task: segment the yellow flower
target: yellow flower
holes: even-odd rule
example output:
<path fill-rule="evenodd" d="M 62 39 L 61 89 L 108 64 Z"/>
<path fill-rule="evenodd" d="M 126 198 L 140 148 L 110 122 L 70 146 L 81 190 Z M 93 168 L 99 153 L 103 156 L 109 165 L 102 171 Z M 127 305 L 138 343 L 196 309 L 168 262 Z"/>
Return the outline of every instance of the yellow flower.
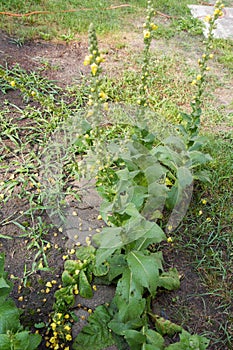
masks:
<path fill-rule="evenodd" d="M 35 96 L 36 94 L 35 90 L 34 92 L 33 90 L 31 93 L 31 96 Z"/>
<path fill-rule="evenodd" d="M 211 59 L 215 56 L 212 54 L 210 54 L 209 57 Z"/>
<path fill-rule="evenodd" d="M 72 337 L 69 333 L 68 335 L 67 333 L 66 338 L 67 341 L 71 341 L 72 339 Z"/>
<path fill-rule="evenodd" d="M 222 16 L 223 13 L 222 12 L 218 7 L 216 10 L 215 8 L 214 15 L 217 16 Z"/>
<path fill-rule="evenodd" d="M 53 331 L 56 329 L 56 323 L 54 322 L 53 321 L 50 325 Z"/>
<path fill-rule="evenodd" d="M 191 85 L 196 85 L 197 81 L 195 80 L 194 79 L 191 83 Z"/>
<path fill-rule="evenodd" d="M 168 237 L 167 240 L 168 243 L 172 243 L 173 241 L 172 237 Z"/>
<path fill-rule="evenodd" d="M 72 328 L 68 325 L 67 324 L 64 328 L 65 330 L 70 331 L 71 329 Z"/>
<path fill-rule="evenodd" d="M 201 216 L 203 214 L 202 209 L 201 211 L 200 209 L 198 214 Z"/>
<path fill-rule="evenodd" d="M 211 218 L 209 217 L 207 217 L 206 220 L 207 222 L 211 222 Z"/>
<path fill-rule="evenodd" d="M 51 282 L 47 282 L 46 284 L 46 288 L 47 287 L 51 288 L 52 287 L 52 283 Z"/>
<path fill-rule="evenodd" d="M 23 296 L 20 296 L 18 299 L 18 301 L 23 301 L 24 297 L 23 299 Z"/>
<path fill-rule="evenodd" d="M 98 65 L 95 63 L 94 62 L 91 66 L 91 71 L 94 76 L 96 75 L 98 69 Z"/>
<path fill-rule="evenodd" d="M 168 225 L 168 231 L 172 231 L 173 227 L 172 225 Z"/>
<path fill-rule="evenodd" d="M 108 96 L 102 91 L 99 93 L 99 97 L 102 99 L 107 99 Z"/>
<path fill-rule="evenodd" d="M 101 53 L 99 57 L 98 55 L 96 58 L 96 61 L 98 64 L 102 62 L 104 62 L 104 57 Z"/>
<path fill-rule="evenodd" d="M 58 318 L 59 319 L 63 318 L 62 317 L 62 313 L 57 313 L 56 315 Z"/>
<path fill-rule="evenodd" d="M 65 350 L 69 350 L 69 346 L 68 346 L 63 349 Z"/>
<path fill-rule="evenodd" d="M 207 205 L 207 200 L 206 199 L 202 199 L 201 202 L 201 203 L 205 205 L 206 203 Z"/>
<path fill-rule="evenodd" d="M 12 87 L 15 87 L 16 84 L 15 81 L 11 81 L 10 84 Z"/>
<path fill-rule="evenodd" d="M 145 30 L 143 31 L 144 39 L 146 39 L 150 38 L 151 34 L 150 31 Z"/>
<path fill-rule="evenodd" d="M 69 314 L 65 314 L 64 318 L 67 319 L 71 318 L 70 317 L 70 315 Z"/>
<path fill-rule="evenodd" d="M 208 15 L 205 17 L 205 21 L 208 22 L 210 22 L 212 18 L 212 16 Z"/>
<path fill-rule="evenodd" d="M 157 30 L 158 28 L 158 26 L 156 24 L 152 23 L 151 22 L 150 26 L 152 30 Z"/>
<path fill-rule="evenodd" d="M 55 337 L 51 337 L 49 341 L 51 342 L 49 343 L 53 343 L 52 344 L 56 342 L 56 338 Z"/>
<path fill-rule="evenodd" d="M 196 80 L 201 80 L 202 78 L 202 76 L 201 75 L 197 75 Z"/>

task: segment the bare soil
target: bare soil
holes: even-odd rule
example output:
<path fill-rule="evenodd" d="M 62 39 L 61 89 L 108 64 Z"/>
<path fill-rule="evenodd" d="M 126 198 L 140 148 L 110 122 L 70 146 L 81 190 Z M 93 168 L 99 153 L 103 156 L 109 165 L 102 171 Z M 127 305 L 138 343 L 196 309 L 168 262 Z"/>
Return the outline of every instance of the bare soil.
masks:
<path fill-rule="evenodd" d="M 54 236 L 54 230 L 50 230 L 45 239 L 53 246 L 58 245 L 58 249 L 49 249 L 47 256 L 51 271 L 34 273 L 29 280 L 26 287 L 20 290 L 21 281 L 24 273 L 25 265 L 30 266 L 35 252 L 27 249 L 28 242 L 26 237 L 18 237 L 23 233 L 13 224 L 2 224 L 0 233 L 12 237 L 12 240 L 0 239 L 1 243 L 0 250 L 6 254 L 6 270 L 17 278 L 14 281 L 15 285 L 12 295 L 17 305 L 23 309 L 22 321 L 24 325 L 33 329 L 34 323 L 47 322 L 51 311 L 54 300 L 51 293 L 47 295 L 41 292 L 48 280 L 56 279 L 58 284 L 53 287 L 53 292 L 59 283 L 63 267 L 62 256 L 67 249 L 67 237 L 59 232 Z M 186 322 L 183 326 L 191 332 L 203 333 L 218 332 L 215 338 L 224 339 L 224 332 L 219 330 L 221 325 L 223 330 L 227 321 L 223 308 L 219 308 L 220 302 L 217 295 L 208 296 L 208 292 L 205 288 L 197 272 L 192 265 L 192 258 L 183 252 L 177 251 L 175 247 L 166 247 L 165 254 L 165 267 L 176 267 L 181 275 L 181 288 L 177 291 L 159 294 L 153 304 L 153 310 L 158 314 L 173 321 L 179 323 L 185 318 Z M 86 73 L 82 63 L 87 50 L 87 45 L 81 42 L 73 42 L 69 44 L 46 42 L 41 41 L 33 42 L 27 42 L 22 46 L 17 46 L 5 33 L 0 33 L 0 64 L 10 68 L 17 63 L 28 71 L 48 67 L 41 72 L 48 78 L 54 80 L 62 87 L 79 81 L 81 75 Z M 13 219 L 26 209 L 28 204 L 22 199 L 14 197 L 0 208 L 0 222 L 9 216 Z M 0 92 L 0 104 L 7 100 L 23 109 L 25 105 L 17 91 L 10 91 L 5 95 Z M 117 55 L 124 55 L 124 48 L 122 52 L 109 44 L 109 51 L 115 52 L 115 60 L 111 63 L 113 67 L 117 65 Z M 226 346 L 219 343 L 215 345 L 213 340 L 208 350 L 227 350 Z M 24 295 L 24 301 L 18 302 L 18 295 Z M 46 349 L 43 342 L 39 349 Z M 91 212 L 89 212 L 86 219 L 90 218 Z M 44 217 L 46 221 L 50 222 L 48 217 Z M 138 45 L 134 40 L 133 45 Z M 23 222 L 23 216 L 20 221 Z"/>

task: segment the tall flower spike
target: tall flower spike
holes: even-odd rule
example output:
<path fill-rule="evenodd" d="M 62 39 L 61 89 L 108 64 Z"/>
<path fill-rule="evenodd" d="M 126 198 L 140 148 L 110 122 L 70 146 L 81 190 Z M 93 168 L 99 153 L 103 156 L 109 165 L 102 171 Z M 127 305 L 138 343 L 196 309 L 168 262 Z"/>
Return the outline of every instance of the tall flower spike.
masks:
<path fill-rule="evenodd" d="M 90 54 L 86 56 L 84 60 L 84 65 L 90 65 L 90 69 L 92 78 L 91 86 L 88 103 L 89 109 L 87 113 L 87 118 L 93 115 L 100 104 L 104 102 L 106 103 L 107 95 L 102 91 L 101 86 L 101 81 L 99 78 L 101 71 L 101 63 L 104 62 L 104 57 L 99 51 L 97 38 L 94 26 L 92 23 L 89 27 L 88 35 L 89 45 L 88 49 Z"/>
<path fill-rule="evenodd" d="M 157 29 L 159 27 L 151 21 L 153 17 L 155 12 L 150 0 L 148 0 L 147 5 L 147 14 L 145 23 L 143 25 L 144 49 L 143 54 L 144 58 L 143 59 L 142 73 L 141 80 L 142 78 L 142 83 L 140 87 L 140 97 L 137 102 L 140 106 L 145 107 L 147 106 L 148 102 L 148 90 L 147 83 L 149 75 L 150 51 L 149 53 L 151 42 L 153 37 L 152 35 L 153 31 Z"/>
<path fill-rule="evenodd" d="M 201 58 L 198 59 L 199 73 L 191 83 L 192 85 L 196 86 L 197 91 L 194 99 L 191 103 L 192 111 L 189 119 L 186 126 L 186 132 L 191 136 L 197 136 L 199 131 L 200 123 L 200 119 L 202 111 L 201 108 L 201 100 L 204 90 L 205 82 L 206 78 L 206 74 L 210 69 L 207 64 L 209 59 L 213 58 L 213 54 L 211 52 L 212 48 L 212 44 L 214 36 L 214 32 L 213 32 L 216 27 L 216 22 L 219 17 L 223 14 L 222 10 L 224 6 L 222 2 L 218 0 L 215 4 L 214 11 L 213 15 L 208 15 L 205 20 L 209 23 L 209 26 L 207 38 L 204 42 L 205 46 L 205 50 Z"/>

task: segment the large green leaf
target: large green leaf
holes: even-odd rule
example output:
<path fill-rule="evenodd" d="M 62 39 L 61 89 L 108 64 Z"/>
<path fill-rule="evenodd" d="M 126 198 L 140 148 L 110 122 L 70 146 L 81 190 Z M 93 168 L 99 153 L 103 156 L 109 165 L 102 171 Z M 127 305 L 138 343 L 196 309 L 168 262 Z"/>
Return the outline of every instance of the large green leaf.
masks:
<path fill-rule="evenodd" d="M 127 259 L 129 266 L 129 268 L 132 274 L 132 279 L 137 282 L 137 283 L 143 287 L 147 288 L 153 296 L 155 296 L 158 285 L 159 277 L 159 266 L 157 265 L 157 261 L 154 259 L 153 261 L 152 255 L 144 255 L 142 252 L 138 251 L 132 251 L 127 255 Z"/>
<path fill-rule="evenodd" d="M 155 223 L 148 221 L 141 216 L 137 217 L 133 217 L 126 221 L 122 227 L 109 227 L 103 229 L 102 233 L 98 234 L 94 236 L 94 241 L 97 242 L 100 247 L 101 248 L 97 250 L 96 257 L 97 264 L 100 264 L 112 254 L 116 249 L 121 248 L 130 243 L 136 241 L 141 238 L 153 238 L 153 243 L 158 243 L 165 239 L 165 235 L 161 228 Z"/>
<path fill-rule="evenodd" d="M 14 337 L 14 350 L 36 350 L 41 341 L 41 336 L 38 334 L 29 334 L 29 332 L 27 331 L 21 331 L 23 332 L 16 333 Z"/>
<path fill-rule="evenodd" d="M 94 235 L 93 238 L 93 242 L 99 246 L 101 248 L 109 248 L 113 251 L 121 247 L 122 247 L 123 243 L 122 242 L 122 237 L 121 239 L 123 228 L 121 227 L 107 227 L 103 228 L 102 232 Z"/>
<path fill-rule="evenodd" d="M 143 186 L 138 186 L 134 185 L 136 186 L 129 187 L 127 191 L 128 195 L 128 200 L 129 202 L 134 204 L 138 210 L 139 209 L 140 209 L 143 203 L 145 198 L 147 195 L 147 188 Z"/>
<path fill-rule="evenodd" d="M 142 345 L 146 342 L 146 335 L 145 335 L 138 331 L 134 330 L 126 330 L 124 333 L 125 338 L 130 347 L 130 349 L 137 350 L 141 350 Z"/>
<path fill-rule="evenodd" d="M 116 250 L 115 248 L 99 248 L 98 250 L 97 248 L 96 259 L 96 264 L 97 266 L 101 266 L 103 262 L 109 258 Z"/>
<path fill-rule="evenodd" d="M 110 331 L 107 324 L 111 321 L 111 316 L 105 306 L 100 306 L 96 308 L 93 314 L 89 316 L 88 321 L 88 325 L 85 326 L 75 339 L 72 348 L 74 350 L 101 350 L 114 344 L 114 340 Z"/>
<path fill-rule="evenodd" d="M 118 303 L 117 305 L 120 309 L 122 300 L 124 300 L 127 304 L 131 300 L 129 299 L 134 298 L 138 300 L 142 299 L 143 290 L 143 286 L 142 285 L 137 279 L 133 278 L 133 274 L 131 270 L 129 268 L 125 269 L 121 278 L 118 282 L 117 284 L 116 293 L 116 297 L 120 297 L 117 299 Z"/>
<path fill-rule="evenodd" d="M 0 349 L 3 350 L 10 350 L 11 348 L 11 340 L 9 335 L 5 334 L 0 334 Z"/>
<path fill-rule="evenodd" d="M 124 272 L 125 268 L 127 268 L 126 258 L 124 254 L 118 254 L 114 255 L 108 259 L 109 267 L 109 274 L 108 272 L 109 281 L 111 281 L 113 280 Z"/>
<path fill-rule="evenodd" d="M 186 212 L 191 199 L 192 193 L 193 176 L 191 172 L 188 168 L 184 167 L 181 167 L 177 169 L 177 179 L 175 184 L 170 191 L 166 204 L 167 205 L 169 209 L 174 209 L 173 216 L 173 218 L 170 218 L 171 223 L 170 221 L 169 225 L 175 226 L 172 221 L 176 222 L 176 220 L 179 224 L 179 221 L 184 218 L 183 217 Z"/>
<path fill-rule="evenodd" d="M 153 350 L 162 350 L 164 345 L 164 339 L 159 333 L 154 331 L 155 330 L 148 329 L 146 333 L 147 341 L 148 345 L 145 345 L 145 347 L 143 347 L 143 350 L 152 350 L 151 346 L 152 348 L 153 346 Z M 152 345 L 149 345 L 150 344 Z"/>
<path fill-rule="evenodd" d="M 180 342 L 173 344 L 172 344 L 165 348 L 165 350 L 206 350 L 209 344 L 209 340 L 207 338 L 197 335 L 192 335 L 186 331 L 184 329 L 180 335 Z"/>
<path fill-rule="evenodd" d="M 148 184 L 150 184 L 154 182 L 158 181 L 162 178 L 165 177 L 167 171 L 166 168 L 161 165 L 158 161 L 154 161 L 153 165 L 149 166 L 144 170 L 145 176 L 147 180 Z M 154 158 L 155 160 L 155 157 Z"/>
<path fill-rule="evenodd" d="M 4 304 L 0 305 L 0 334 L 5 334 L 8 330 L 14 332 L 12 333 L 17 332 L 17 331 L 20 327 L 19 317 L 21 313 L 19 309 L 15 306 L 14 302 L 10 300 L 4 302 Z"/>
<path fill-rule="evenodd" d="M 163 184 L 160 184 L 156 182 L 154 182 L 149 184 L 148 189 L 148 197 L 146 200 L 142 213 L 145 216 L 150 220 L 153 220 L 157 218 L 158 214 L 158 212 L 161 213 L 163 209 L 168 195 L 168 191 L 169 191 L 168 187 Z"/>

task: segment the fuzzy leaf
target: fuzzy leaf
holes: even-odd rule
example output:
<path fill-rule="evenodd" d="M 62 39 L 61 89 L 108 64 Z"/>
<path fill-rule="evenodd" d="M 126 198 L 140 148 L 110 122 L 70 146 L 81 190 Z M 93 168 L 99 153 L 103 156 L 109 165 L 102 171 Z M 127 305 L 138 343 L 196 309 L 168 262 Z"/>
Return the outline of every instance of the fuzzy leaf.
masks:
<path fill-rule="evenodd" d="M 108 259 L 109 267 L 109 273 L 108 278 L 109 276 L 109 281 L 111 281 L 123 273 L 125 268 L 127 268 L 127 265 L 125 255 L 121 254 L 118 254 L 113 256 Z"/>
<path fill-rule="evenodd" d="M 150 329 L 148 329 L 146 333 L 147 341 L 148 345 L 144 345 L 146 346 L 142 349 L 149 350 L 153 350 L 149 347 L 153 347 L 153 349 L 154 350 L 162 350 L 163 348 L 164 343 L 164 339 L 159 333 L 154 331 Z M 152 345 L 149 345 L 150 344 Z"/>
<path fill-rule="evenodd" d="M 93 296 L 93 292 L 90 284 L 84 271 L 82 269 L 79 274 L 79 290 L 80 296 L 84 297 L 85 298 L 91 298 Z"/>
<path fill-rule="evenodd" d="M 207 338 L 197 335 L 192 335 L 187 332 L 184 329 L 180 335 L 180 342 L 173 344 L 172 344 L 165 348 L 165 350 L 206 350 L 209 344 L 209 340 Z"/>
<path fill-rule="evenodd" d="M 139 283 L 137 278 L 135 279 L 134 280 L 132 271 L 128 268 L 126 269 L 125 269 L 121 278 L 118 282 L 116 290 L 116 296 L 120 296 L 119 301 L 118 308 L 122 307 L 121 306 L 120 303 L 124 300 L 127 304 L 131 298 L 135 298 L 139 300 L 142 298 L 143 290 L 143 286 Z"/>
<path fill-rule="evenodd" d="M 140 350 L 142 346 L 142 344 L 146 342 L 146 335 L 145 335 L 138 331 L 134 330 L 126 330 L 124 333 L 125 338 L 131 349 L 138 350 Z"/>
<path fill-rule="evenodd" d="M 72 348 L 74 350 L 101 350 L 111 346 L 115 343 L 111 333 L 109 330 L 108 325 L 111 319 L 111 316 L 105 306 L 100 306 L 95 309 L 93 314 L 89 316 L 88 321 L 88 325 L 85 326 L 75 339 Z"/>
<path fill-rule="evenodd" d="M 0 306 L 0 334 L 4 334 L 5 333 L 9 330 L 13 332 L 15 332 L 20 328 L 20 324 L 19 319 L 21 313 L 19 309 L 15 306 L 14 302 L 10 300 L 7 301 L 6 301 L 1 305 Z"/>
<path fill-rule="evenodd" d="M 89 260 L 91 256 L 95 254 L 96 249 L 92 246 L 83 246 L 79 247 L 76 251 L 76 257 L 81 260 L 83 261 L 84 260 Z"/>
<path fill-rule="evenodd" d="M 16 334 L 14 340 L 14 350 L 33 350 L 37 349 L 41 341 L 41 336 L 38 334 L 29 334 L 29 332 L 27 331 L 23 331 Z"/>
<path fill-rule="evenodd" d="M 159 276 L 159 268 L 157 264 L 156 265 L 156 260 L 152 261 L 152 255 L 145 255 L 141 252 L 137 251 L 132 251 L 127 255 L 127 259 L 129 266 L 130 270 L 132 274 L 132 279 L 137 282 L 137 283 L 143 287 L 147 288 L 154 297 L 155 294 L 158 286 Z"/>
<path fill-rule="evenodd" d="M 123 246 L 121 237 L 123 229 L 121 228 L 123 227 L 106 227 L 104 228 L 103 228 L 102 232 L 94 235 L 93 238 L 94 243 L 98 245 L 101 248 L 109 248 L 114 251 L 115 250 Z"/>
<path fill-rule="evenodd" d="M 150 184 L 154 182 L 159 180 L 166 175 L 166 168 L 159 164 L 161 163 L 157 162 L 155 157 L 154 156 L 154 161 L 153 165 L 149 166 L 144 170 L 145 176 L 147 180 L 148 184 Z"/>
<path fill-rule="evenodd" d="M 93 269 L 93 274 L 97 277 L 99 277 L 107 275 L 107 274 L 109 271 L 109 266 L 106 264 L 98 264 L 100 265 L 95 265 Z"/>
<path fill-rule="evenodd" d="M 9 336 L 10 335 L 4 334 L 0 334 L 0 349 L 3 350 L 7 350 L 11 349 L 11 340 Z"/>

